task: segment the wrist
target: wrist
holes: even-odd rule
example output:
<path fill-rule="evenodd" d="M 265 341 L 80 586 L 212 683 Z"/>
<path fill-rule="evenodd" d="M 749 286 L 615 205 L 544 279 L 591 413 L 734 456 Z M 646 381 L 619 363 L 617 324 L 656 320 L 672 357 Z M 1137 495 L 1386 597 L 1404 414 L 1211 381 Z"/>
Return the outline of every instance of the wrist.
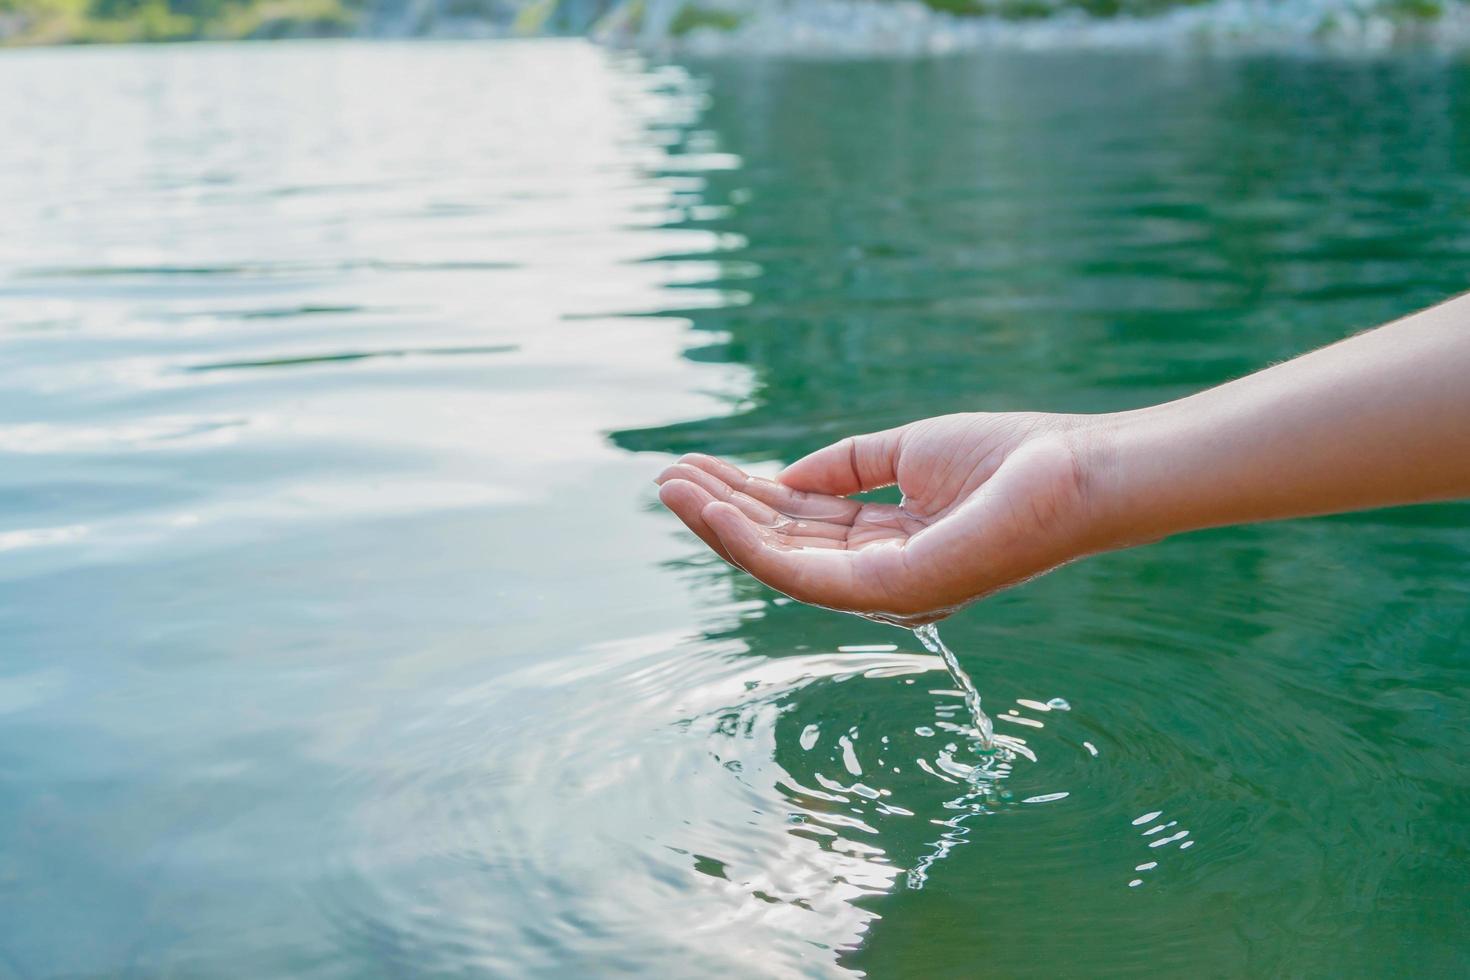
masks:
<path fill-rule="evenodd" d="M 1170 504 L 1170 488 L 1177 474 L 1166 474 L 1157 464 L 1167 458 L 1163 444 L 1167 427 L 1167 405 L 1140 410 L 1080 417 L 1071 434 L 1073 452 L 1078 460 L 1085 531 L 1081 554 L 1089 554 L 1144 544 L 1187 529 Z"/>

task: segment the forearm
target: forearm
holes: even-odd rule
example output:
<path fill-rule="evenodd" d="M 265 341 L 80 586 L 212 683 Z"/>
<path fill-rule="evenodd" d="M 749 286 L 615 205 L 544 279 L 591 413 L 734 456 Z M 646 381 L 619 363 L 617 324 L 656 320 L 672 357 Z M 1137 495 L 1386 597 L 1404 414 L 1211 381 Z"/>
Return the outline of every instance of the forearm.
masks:
<path fill-rule="evenodd" d="M 1470 297 L 1462 297 L 1228 384 L 1149 409 L 1103 417 L 1087 434 L 1088 490 L 1105 548 L 1134 543 L 1197 528 L 1470 496 Z"/>

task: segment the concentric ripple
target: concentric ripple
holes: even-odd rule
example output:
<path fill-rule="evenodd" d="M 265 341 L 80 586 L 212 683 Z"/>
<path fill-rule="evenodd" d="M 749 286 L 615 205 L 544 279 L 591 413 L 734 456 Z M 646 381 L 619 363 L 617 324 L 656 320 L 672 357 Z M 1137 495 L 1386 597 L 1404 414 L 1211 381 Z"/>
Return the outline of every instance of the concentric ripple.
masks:
<path fill-rule="evenodd" d="M 941 657 L 884 646 L 767 658 L 656 638 L 595 651 L 577 670 L 533 668 L 462 693 L 445 709 L 388 732 L 365 754 L 379 765 L 336 787 L 336 808 L 360 814 L 346 838 L 326 847 L 337 856 L 319 894 L 324 914 L 351 948 L 387 943 L 385 956 L 447 969 L 468 964 L 513 972 L 528 949 L 540 950 L 543 969 L 563 969 L 596 963 L 676 961 L 695 953 L 774 976 L 822 962 L 858 945 L 872 918 L 864 900 L 923 884 L 949 852 L 982 834 L 983 819 L 1086 798 L 1096 764 L 1087 715 L 1050 691 L 1017 702 L 996 715 L 1008 762 L 975 750 L 961 692 L 953 689 Z M 524 819 L 532 811 L 555 815 L 545 822 Z"/>

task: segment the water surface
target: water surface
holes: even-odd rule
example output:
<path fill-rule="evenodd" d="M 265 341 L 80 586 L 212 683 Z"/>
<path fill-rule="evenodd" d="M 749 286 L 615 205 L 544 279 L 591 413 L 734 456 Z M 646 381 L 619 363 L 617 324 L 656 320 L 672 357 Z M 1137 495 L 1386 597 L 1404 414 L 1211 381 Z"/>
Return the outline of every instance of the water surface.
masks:
<path fill-rule="evenodd" d="M 910 634 L 793 604 L 726 570 L 657 507 L 650 477 L 682 450 L 727 453 L 762 471 L 847 432 L 965 408 L 1103 411 L 1151 403 L 1233 376 L 1463 289 L 1470 264 L 1470 70 L 1450 63 L 1013 55 L 915 62 L 649 64 L 575 43 L 301 44 L 5 52 L 0 67 L 0 664 L 0 976 L 976 975 L 1461 975 L 1469 964 L 1470 511 L 1458 505 L 1210 532 L 1081 563 L 965 612 L 944 628 L 1001 734 L 1024 743 L 996 794 L 972 793 L 963 695 Z"/>

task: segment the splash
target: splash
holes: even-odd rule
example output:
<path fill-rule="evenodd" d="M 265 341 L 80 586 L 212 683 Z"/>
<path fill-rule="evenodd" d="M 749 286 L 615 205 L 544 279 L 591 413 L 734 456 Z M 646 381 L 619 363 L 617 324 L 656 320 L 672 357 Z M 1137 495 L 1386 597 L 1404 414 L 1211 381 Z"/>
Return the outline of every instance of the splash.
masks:
<path fill-rule="evenodd" d="M 943 805 L 954 814 L 947 819 L 933 821 L 946 829 L 928 852 L 907 872 L 906 883 L 910 889 L 922 889 L 934 864 L 944 859 L 954 847 L 964 843 L 970 834 L 966 821 L 974 815 L 990 812 L 997 793 L 996 783 L 1009 774 L 1015 754 L 1008 745 L 1012 740 L 1006 739 L 1003 744 L 996 739 L 992 720 L 983 709 L 980 695 L 973 681 L 941 638 L 935 623 L 915 628 L 914 634 L 929 652 L 940 656 L 962 694 L 972 722 L 973 749 L 980 758 L 979 764 L 970 766 L 954 761 L 952 752 L 954 745 L 949 745 L 939 760 L 940 767 L 952 775 L 965 777 L 969 785 L 965 793 Z"/>

